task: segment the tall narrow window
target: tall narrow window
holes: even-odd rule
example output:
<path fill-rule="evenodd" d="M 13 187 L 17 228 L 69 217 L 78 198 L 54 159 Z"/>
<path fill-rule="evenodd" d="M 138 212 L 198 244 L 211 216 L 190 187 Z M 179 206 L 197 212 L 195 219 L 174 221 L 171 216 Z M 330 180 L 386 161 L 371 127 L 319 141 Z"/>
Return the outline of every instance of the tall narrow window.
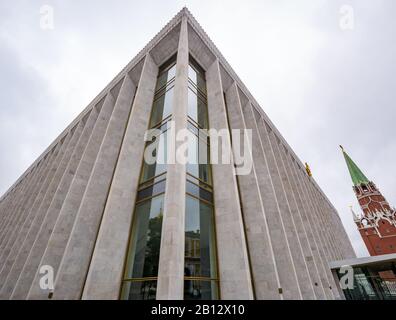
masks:
<path fill-rule="evenodd" d="M 208 129 L 208 123 L 205 72 L 190 56 L 188 88 L 188 127 L 190 134 L 188 149 L 187 177 L 186 188 L 185 236 L 185 268 L 184 299 L 219 299 L 218 278 L 216 260 L 216 248 L 214 214 L 211 168 L 209 162 L 209 138 L 205 132 L 199 129 Z"/>
<path fill-rule="evenodd" d="M 138 300 L 156 299 L 156 293 L 163 215 L 163 203 L 166 181 L 166 155 L 167 151 L 166 138 L 171 116 L 175 75 L 175 60 L 173 57 L 160 68 L 156 86 L 149 125 L 150 129 L 158 129 L 152 140 L 146 143 L 145 153 L 150 150 L 154 162 L 143 161 L 133 219 L 121 292 L 121 299 Z"/>
<path fill-rule="evenodd" d="M 158 273 L 159 253 L 161 236 L 163 205 L 163 194 L 153 198 L 136 204 L 133 226 L 128 253 L 128 258 L 126 266 L 124 284 L 121 296 L 124 299 L 134 300 L 149 299 L 155 299 L 156 289 L 156 280 Z"/>

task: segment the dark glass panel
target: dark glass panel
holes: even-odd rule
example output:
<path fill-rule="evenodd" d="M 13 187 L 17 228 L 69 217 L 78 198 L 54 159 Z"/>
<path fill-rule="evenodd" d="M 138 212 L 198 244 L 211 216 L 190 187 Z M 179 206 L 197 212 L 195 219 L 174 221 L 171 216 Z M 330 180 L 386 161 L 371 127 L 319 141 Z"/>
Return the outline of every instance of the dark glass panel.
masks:
<path fill-rule="evenodd" d="M 143 166 L 140 181 L 142 183 L 160 174 L 165 172 L 167 168 L 166 162 L 167 156 L 167 131 L 163 131 L 163 132 L 159 137 L 155 137 L 153 141 L 148 143 L 146 147 L 147 152 L 150 152 L 147 150 L 152 150 L 152 156 L 155 161 L 154 163 L 148 163 L 144 157 L 143 162 Z M 167 130 L 162 128 L 167 124 L 164 124 L 161 128 L 161 130 Z M 157 145 L 153 145 L 154 142 Z"/>
<path fill-rule="evenodd" d="M 188 116 L 192 119 L 197 123 L 198 123 L 200 127 L 204 128 L 208 128 L 207 113 L 207 109 L 206 102 L 200 98 L 189 88 L 188 93 Z"/>
<path fill-rule="evenodd" d="M 172 113 L 173 96 L 173 92 L 174 86 L 167 91 L 159 97 L 156 98 L 153 104 L 151 118 L 150 123 L 150 127 L 152 127 L 167 117 Z"/>
<path fill-rule="evenodd" d="M 160 89 L 164 87 L 167 83 L 175 77 L 176 66 L 174 63 L 174 65 L 165 70 L 166 71 L 161 72 L 157 79 L 156 89 L 155 90 L 156 92 Z"/>
<path fill-rule="evenodd" d="M 191 61 L 190 60 L 189 71 L 189 79 L 190 79 L 192 83 L 194 83 L 197 88 L 205 95 L 206 95 L 206 83 L 204 75 L 204 71 L 196 65 L 193 65 L 192 67 L 193 62 Z"/>
<path fill-rule="evenodd" d="M 166 183 L 165 179 L 152 185 L 146 188 L 142 189 L 138 191 L 137 200 L 138 201 L 160 194 L 165 192 L 165 187 Z"/>
<path fill-rule="evenodd" d="M 191 132 L 188 143 L 188 161 L 186 167 L 187 172 L 205 182 L 211 185 L 211 180 L 210 159 L 210 147 L 206 142 L 207 136 L 200 132 L 201 138 L 199 138 L 195 133 Z"/>
<path fill-rule="evenodd" d="M 197 185 L 187 180 L 186 185 L 186 192 L 201 199 L 205 200 L 209 202 L 213 202 L 213 196 L 211 192 L 202 188 L 201 188 Z"/>
<path fill-rule="evenodd" d="M 151 280 L 147 281 L 124 281 L 122 286 L 121 299 L 124 300 L 155 300 L 156 296 L 157 280 Z"/>
<path fill-rule="evenodd" d="M 215 281 L 190 280 L 186 279 L 184 285 L 184 300 L 218 300 L 218 283 L 219 282 Z"/>
<path fill-rule="evenodd" d="M 157 276 L 158 274 L 158 268 L 160 247 L 163 213 L 163 195 L 161 195 L 136 205 L 134 216 L 134 220 L 131 239 L 128 251 L 128 257 L 125 274 L 125 278 L 139 278 Z"/>
<path fill-rule="evenodd" d="M 186 196 L 185 238 L 185 276 L 194 277 L 200 277 L 217 278 L 216 256 L 215 249 L 214 223 L 213 210 L 211 206 L 190 196 Z"/>
<path fill-rule="evenodd" d="M 202 181 L 188 173 L 187 174 L 187 180 L 210 192 L 214 191 L 213 190 L 212 186 Z"/>

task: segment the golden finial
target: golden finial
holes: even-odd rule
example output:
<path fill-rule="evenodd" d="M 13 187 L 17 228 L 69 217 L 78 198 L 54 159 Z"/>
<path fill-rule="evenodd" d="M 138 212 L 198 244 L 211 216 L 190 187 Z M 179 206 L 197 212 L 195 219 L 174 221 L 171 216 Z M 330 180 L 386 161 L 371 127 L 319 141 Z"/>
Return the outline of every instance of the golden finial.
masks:
<path fill-rule="evenodd" d="M 307 162 L 305 162 L 305 168 L 307 173 L 309 177 L 312 177 L 312 173 L 309 166 Z"/>

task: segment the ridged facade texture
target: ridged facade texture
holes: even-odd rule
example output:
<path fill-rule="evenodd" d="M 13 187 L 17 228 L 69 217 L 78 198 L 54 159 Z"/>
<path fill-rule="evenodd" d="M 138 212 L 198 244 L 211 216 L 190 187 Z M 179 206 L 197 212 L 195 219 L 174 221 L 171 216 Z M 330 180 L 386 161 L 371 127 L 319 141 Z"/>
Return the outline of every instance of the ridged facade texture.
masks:
<path fill-rule="evenodd" d="M 248 175 L 235 175 L 234 164 L 213 164 L 212 168 L 219 293 L 219 299 L 339 299 L 340 295 L 327 264 L 331 261 L 353 258 L 355 254 L 336 210 L 312 178 L 308 176 L 303 165 L 220 53 L 186 8 L 180 11 L 61 134 L 0 199 L 0 299 L 116 299 L 120 298 L 128 244 L 138 188 L 145 143 L 144 134 L 148 128 L 159 67 L 177 53 L 172 116 L 177 128 L 186 128 L 187 76 L 189 56 L 193 57 L 205 71 L 206 78 L 209 127 L 216 129 L 252 129 L 252 144 L 246 146 L 253 156 L 253 167 Z M 156 292 L 156 297 L 162 299 L 183 299 L 184 275 L 186 167 L 178 164 L 167 166 L 164 200 L 161 246 Z M 41 277 L 40 267 L 50 265 L 54 269 L 55 290 L 44 290 L 39 285 Z"/>

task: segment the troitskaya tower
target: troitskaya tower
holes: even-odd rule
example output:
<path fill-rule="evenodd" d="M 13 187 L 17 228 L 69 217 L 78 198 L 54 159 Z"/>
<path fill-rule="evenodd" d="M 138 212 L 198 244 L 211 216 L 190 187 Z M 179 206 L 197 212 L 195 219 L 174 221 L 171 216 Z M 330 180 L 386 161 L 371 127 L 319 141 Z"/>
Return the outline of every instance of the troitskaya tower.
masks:
<path fill-rule="evenodd" d="M 341 146 L 342 151 L 350 174 L 352 179 L 354 191 L 362 211 L 362 215 L 358 215 L 351 209 L 354 221 L 358 227 L 358 229 L 371 256 L 393 253 L 396 253 L 396 213 L 395 209 L 391 207 L 374 183 L 368 179 Z"/>
<path fill-rule="evenodd" d="M 0 199 L 0 297 L 4 299 L 325 299 L 341 298 L 328 265 L 329 261 L 355 257 L 354 253 L 336 210 L 313 179 L 307 175 L 304 166 L 213 43 L 188 10 L 183 8 L 97 96 Z M 223 139 L 227 145 L 237 143 L 230 130 L 250 131 L 252 139 L 245 144 L 246 155 L 251 155 L 251 170 L 238 176 L 233 153 L 228 163 L 199 162 L 201 152 L 208 151 L 212 161 L 216 150 L 211 136 L 200 134 L 202 128 L 224 132 Z M 160 161 L 168 154 L 168 136 L 183 129 L 192 136 L 188 143 L 189 161 L 172 163 Z M 152 162 L 146 161 L 144 154 L 154 141 L 159 142 Z M 145 135 L 151 129 L 156 129 L 152 140 L 145 142 Z M 54 287 L 47 285 L 53 275 Z"/>

